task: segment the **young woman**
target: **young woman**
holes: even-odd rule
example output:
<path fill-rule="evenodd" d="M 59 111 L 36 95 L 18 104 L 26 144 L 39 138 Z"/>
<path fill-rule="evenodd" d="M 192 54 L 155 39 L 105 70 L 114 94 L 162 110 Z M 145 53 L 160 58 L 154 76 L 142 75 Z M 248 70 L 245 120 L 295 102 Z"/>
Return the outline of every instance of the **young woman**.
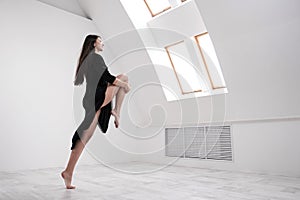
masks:
<path fill-rule="evenodd" d="M 61 173 L 62 179 L 63 177 L 67 189 L 75 189 L 75 186 L 71 185 L 72 178 L 75 166 L 86 144 L 92 136 L 97 126 L 98 125 L 104 134 L 107 130 L 109 121 L 111 114 L 115 118 L 114 122 L 117 129 L 119 125 L 119 119 L 121 107 L 125 94 L 129 92 L 130 88 L 127 76 L 123 74 L 116 76 L 116 77 L 110 74 L 102 57 L 99 53 L 103 50 L 104 45 L 100 36 L 94 35 L 88 35 L 85 39 L 79 59 L 74 82 L 74 85 L 82 85 L 85 76 L 86 84 L 86 89 L 83 101 L 83 106 L 85 110 L 85 115 L 84 119 L 75 132 L 72 138 L 71 154 L 66 169 Z M 111 100 L 116 97 L 114 110 L 112 108 Z"/>

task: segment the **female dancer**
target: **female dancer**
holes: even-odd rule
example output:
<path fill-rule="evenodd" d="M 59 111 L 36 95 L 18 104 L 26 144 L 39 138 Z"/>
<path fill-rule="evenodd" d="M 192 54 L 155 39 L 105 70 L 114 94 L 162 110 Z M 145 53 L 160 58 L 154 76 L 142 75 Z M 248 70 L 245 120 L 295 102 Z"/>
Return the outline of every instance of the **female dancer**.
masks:
<path fill-rule="evenodd" d="M 83 83 L 85 76 L 86 82 L 86 89 L 83 101 L 83 106 L 85 110 L 85 115 L 84 119 L 75 132 L 72 138 L 71 154 L 66 168 L 61 174 L 62 178 L 63 178 L 67 189 L 75 189 L 75 186 L 71 185 L 74 168 L 86 144 L 92 136 L 97 126 L 98 125 L 104 134 L 107 130 L 110 117 L 112 114 L 115 119 L 115 127 L 118 128 L 119 124 L 119 119 L 121 107 L 125 94 L 129 92 L 130 88 L 127 75 L 121 74 L 116 77 L 110 74 L 102 57 L 99 53 L 103 50 L 104 45 L 100 36 L 94 35 L 88 35 L 85 39 L 79 59 L 74 82 L 75 85 L 79 85 Z M 113 110 L 111 102 L 114 97 L 116 97 L 115 102 L 115 106 Z"/>

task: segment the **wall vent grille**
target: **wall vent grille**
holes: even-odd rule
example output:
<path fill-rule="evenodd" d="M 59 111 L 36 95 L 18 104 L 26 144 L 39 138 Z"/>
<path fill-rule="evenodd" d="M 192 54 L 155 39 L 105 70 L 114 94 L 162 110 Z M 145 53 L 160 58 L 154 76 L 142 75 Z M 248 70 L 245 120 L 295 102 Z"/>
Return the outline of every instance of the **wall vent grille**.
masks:
<path fill-rule="evenodd" d="M 165 152 L 166 156 L 175 157 L 194 158 L 216 160 L 221 160 L 232 161 L 232 149 L 231 130 L 230 126 L 205 126 L 201 127 L 195 127 L 173 128 L 165 128 L 165 146 L 166 144 Z"/>

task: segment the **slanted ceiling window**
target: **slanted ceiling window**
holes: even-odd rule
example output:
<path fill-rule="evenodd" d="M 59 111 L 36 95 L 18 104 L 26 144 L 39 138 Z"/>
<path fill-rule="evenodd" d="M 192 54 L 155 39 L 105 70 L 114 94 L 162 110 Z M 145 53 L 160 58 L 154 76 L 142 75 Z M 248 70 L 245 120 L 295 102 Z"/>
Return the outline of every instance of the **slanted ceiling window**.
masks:
<path fill-rule="evenodd" d="M 199 51 L 201 55 L 202 61 L 205 67 L 209 80 L 211 87 L 214 91 L 214 89 L 226 88 L 220 65 L 213 45 L 212 41 L 207 31 L 194 37 L 196 41 Z"/>
<path fill-rule="evenodd" d="M 190 57 L 189 52 L 184 42 L 185 41 L 181 41 L 176 43 L 165 47 L 169 59 L 177 80 L 182 94 L 187 94 L 197 92 L 201 92 L 205 87 L 202 80 L 199 70 L 190 62 L 191 58 Z"/>
<path fill-rule="evenodd" d="M 169 45 L 165 47 L 169 60 L 170 64 L 172 67 L 182 95 L 193 93 L 201 93 L 211 91 L 218 89 L 226 89 L 225 83 L 219 62 L 212 42 L 208 32 L 207 32 L 191 37 L 196 44 L 195 48 L 191 48 L 191 45 L 188 46 L 189 40 L 185 40 L 174 43 Z M 199 62 L 200 66 L 195 66 L 195 57 Z"/>
<path fill-rule="evenodd" d="M 169 2 L 169 0 L 144 0 L 145 3 L 152 16 L 153 17 L 160 14 L 161 13 L 171 8 L 171 6 Z"/>
<path fill-rule="evenodd" d="M 172 9 L 170 8 L 175 7 L 188 0 L 144 0 L 145 3 L 148 9 L 152 16 L 153 17 L 162 13 L 167 10 Z"/>

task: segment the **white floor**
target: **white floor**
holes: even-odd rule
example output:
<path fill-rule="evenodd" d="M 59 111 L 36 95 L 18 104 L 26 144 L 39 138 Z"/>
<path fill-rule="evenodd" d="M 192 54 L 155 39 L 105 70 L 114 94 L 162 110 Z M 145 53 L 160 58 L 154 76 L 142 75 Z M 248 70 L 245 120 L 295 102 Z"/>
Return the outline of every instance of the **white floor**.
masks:
<path fill-rule="evenodd" d="M 165 199 L 176 200 L 201 200 L 208 199 L 233 200 L 237 199 L 246 200 L 300 200 L 300 178 L 259 174 L 224 171 L 216 170 L 193 168 L 171 166 L 153 173 L 147 173 L 135 175 L 126 173 L 122 173 L 100 165 L 92 165 L 90 166 L 78 166 L 75 172 L 75 176 L 73 181 L 77 188 L 74 190 L 66 190 L 60 177 L 61 168 L 57 168 L 11 172 L 0 172 L 0 200 L 7 200 L 13 199 L 18 200 L 50 199 L 75 200 L 79 199 L 90 200 L 96 199 L 121 200 L 161 200 Z M 133 169 L 144 168 L 148 165 L 154 165 L 147 163 L 134 163 L 123 164 L 126 169 Z"/>

